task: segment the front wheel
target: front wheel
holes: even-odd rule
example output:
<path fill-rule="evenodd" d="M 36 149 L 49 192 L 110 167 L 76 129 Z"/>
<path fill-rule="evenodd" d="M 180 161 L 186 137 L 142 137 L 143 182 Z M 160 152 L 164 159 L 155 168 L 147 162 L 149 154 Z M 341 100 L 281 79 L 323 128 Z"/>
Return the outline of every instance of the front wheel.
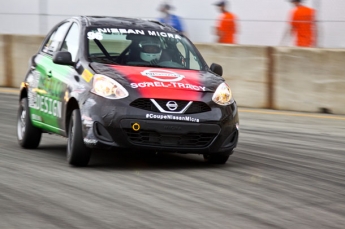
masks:
<path fill-rule="evenodd" d="M 212 164 L 225 164 L 230 156 L 233 152 L 233 150 L 231 150 L 224 152 L 220 153 L 204 154 L 203 156 L 205 161 Z"/>
<path fill-rule="evenodd" d="M 82 130 L 81 117 L 79 109 L 75 109 L 72 113 L 69 125 L 68 132 L 67 159 L 68 163 L 75 166 L 86 166 L 88 163 L 90 159 L 91 155 L 91 149 L 87 147 L 84 143 L 83 139 Z"/>
<path fill-rule="evenodd" d="M 29 149 L 33 149 L 37 148 L 40 142 L 42 133 L 42 130 L 34 126 L 33 125 L 30 118 L 30 113 L 28 105 L 28 101 L 27 98 L 22 98 L 20 102 L 18 111 L 17 120 L 17 136 L 18 142 L 21 147 Z"/>

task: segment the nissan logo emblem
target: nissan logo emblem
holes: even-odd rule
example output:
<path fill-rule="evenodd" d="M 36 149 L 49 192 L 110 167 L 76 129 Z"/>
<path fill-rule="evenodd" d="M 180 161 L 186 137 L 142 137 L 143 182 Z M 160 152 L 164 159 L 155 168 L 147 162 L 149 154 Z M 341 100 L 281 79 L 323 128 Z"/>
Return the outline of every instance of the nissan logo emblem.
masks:
<path fill-rule="evenodd" d="M 170 111 L 174 111 L 178 108 L 178 104 L 174 101 L 168 101 L 166 105 L 166 106 Z"/>

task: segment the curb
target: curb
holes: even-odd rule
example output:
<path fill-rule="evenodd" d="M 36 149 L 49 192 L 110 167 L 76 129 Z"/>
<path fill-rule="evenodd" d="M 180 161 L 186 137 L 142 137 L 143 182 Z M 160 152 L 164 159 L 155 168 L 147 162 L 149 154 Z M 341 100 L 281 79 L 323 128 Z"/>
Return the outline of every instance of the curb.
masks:
<path fill-rule="evenodd" d="M 0 93 L 6 94 L 19 95 L 19 88 L 12 88 L 0 87 Z"/>

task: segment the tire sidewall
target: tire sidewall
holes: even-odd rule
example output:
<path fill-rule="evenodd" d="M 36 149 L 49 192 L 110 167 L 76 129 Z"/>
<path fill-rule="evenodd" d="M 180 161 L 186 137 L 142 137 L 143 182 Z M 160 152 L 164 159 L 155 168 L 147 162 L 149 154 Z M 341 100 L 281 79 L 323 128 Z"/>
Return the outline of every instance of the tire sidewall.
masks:
<path fill-rule="evenodd" d="M 25 129 L 25 132 L 23 133 L 21 133 L 21 139 L 18 132 L 21 131 L 21 127 L 19 127 L 20 123 L 20 121 L 22 114 L 23 110 L 27 108 L 26 107 L 25 103 L 26 103 L 25 99 L 21 99 L 19 103 L 19 107 L 17 115 L 17 133 L 17 138 L 20 145 L 23 146 L 23 142 L 25 141 L 26 135 L 27 130 Z M 26 129 L 27 127 L 27 111 L 26 109 L 25 123 L 25 127 Z"/>
<path fill-rule="evenodd" d="M 74 109 L 72 113 L 71 118 L 69 123 L 68 134 L 67 153 L 66 157 L 69 164 L 76 166 L 85 166 L 89 163 L 91 153 L 91 149 L 87 147 L 84 143 L 82 129 L 80 110 L 78 109 Z"/>
<path fill-rule="evenodd" d="M 18 142 L 22 147 L 27 148 L 34 149 L 32 148 L 37 148 L 40 142 L 41 138 L 42 130 L 34 126 L 33 125 L 31 119 L 30 112 L 28 104 L 28 99 L 25 97 L 20 100 L 18 112 L 17 117 L 17 136 Z M 26 112 L 25 117 L 25 130 L 23 134 L 22 132 L 22 139 L 20 139 L 19 134 L 19 119 L 21 119 L 21 116 L 24 108 Z"/>
<path fill-rule="evenodd" d="M 73 148 L 75 144 L 74 142 L 75 140 L 74 136 L 72 136 L 75 132 L 75 124 L 74 126 L 75 118 L 75 113 L 73 110 L 71 117 L 68 129 L 68 136 L 67 153 L 67 160 L 70 164 L 72 158 L 73 150 Z"/>

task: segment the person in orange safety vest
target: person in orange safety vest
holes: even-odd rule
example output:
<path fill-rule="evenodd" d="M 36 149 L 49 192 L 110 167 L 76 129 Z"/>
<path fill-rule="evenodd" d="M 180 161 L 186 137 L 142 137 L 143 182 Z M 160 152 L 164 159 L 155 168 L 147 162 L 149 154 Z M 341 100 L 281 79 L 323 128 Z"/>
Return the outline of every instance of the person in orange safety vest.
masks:
<path fill-rule="evenodd" d="M 216 35 L 218 36 L 218 40 L 216 40 L 220 43 L 235 44 L 236 40 L 235 36 L 237 31 L 236 20 L 236 16 L 232 13 L 228 12 L 226 8 L 227 6 L 227 2 L 225 1 L 221 1 L 215 4 L 218 7 L 221 14 L 218 21 L 216 28 Z"/>
<path fill-rule="evenodd" d="M 316 36 L 317 38 L 317 29 L 315 21 L 315 10 L 301 4 L 302 0 L 289 0 L 294 4 L 295 8 L 291 11 L 290 16 L 289 29 L 286 33 L 283 39 L 287 36 L 288 33 L 295 37 L 295 45 L 301 47 L 315 47 L 317 43 Z"/>

